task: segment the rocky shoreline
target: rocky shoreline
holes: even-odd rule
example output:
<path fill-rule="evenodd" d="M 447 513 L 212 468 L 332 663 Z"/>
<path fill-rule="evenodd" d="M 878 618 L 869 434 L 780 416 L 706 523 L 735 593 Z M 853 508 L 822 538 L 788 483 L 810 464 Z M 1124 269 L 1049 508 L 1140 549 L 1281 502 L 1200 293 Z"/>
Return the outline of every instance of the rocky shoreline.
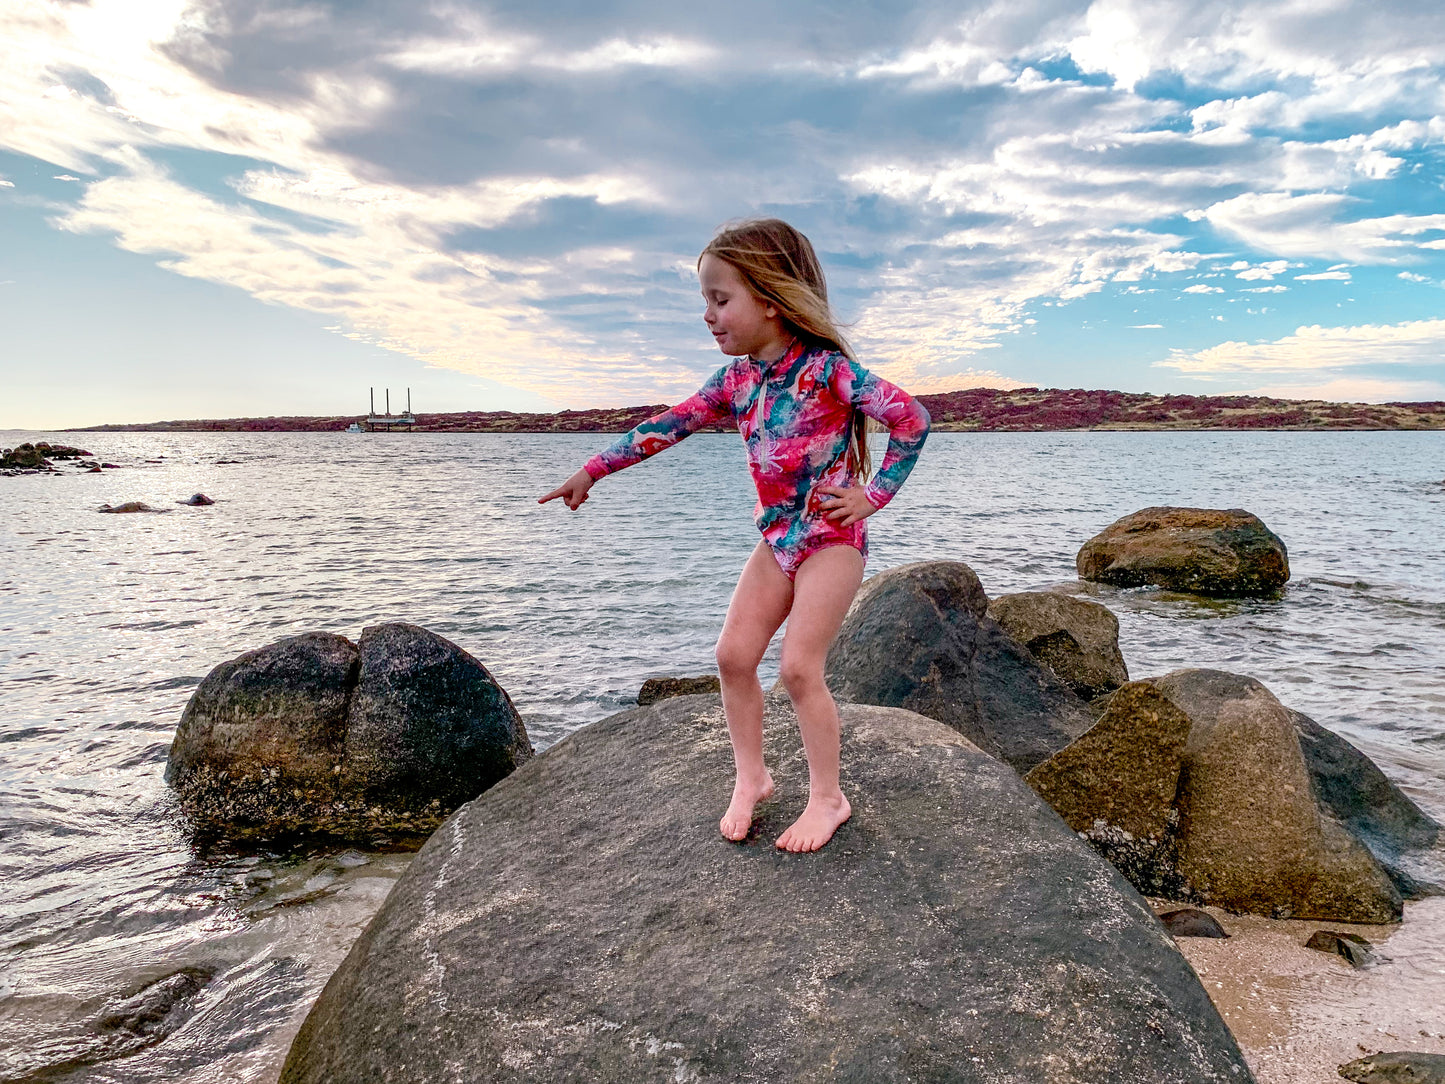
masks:
<path fill-rule="evenodd" d="M 1106 390 L 1025 388 L 1011 390 L 980 388 L 918 396 L 932 416 L 934 432 L 1141 431 L 1168 430 L 1202 431 L 1279 430 L 1326 431 L 1445 429 L 1445 402 L 1346 403 L 1251 396 L 1157 395 Z M 510 433 L 623 432 L 666 407 L 667 403 L 626 407 L 539 413 L 492 411 L 416 414 L 415 432 L 466 433 Z M 366 420 L 364 415 L 183 420 L 97 425 L 70 432 L 336 432 Z"/>
<path fill-rule="evenodd" d="M 299 832 L 358 839 L 399 833 L 394 803 L 440 824 L 313 1006 L 292 1046 L 282 1081 L 444 1077 L 464 1063 L 497 1080 L 910 1079 L 1087 1082 L 1103 1079 L 1294 1082 L 1293 1075 L 1250 1075 L 1261 1061 L 1232 1030 L 1257 985 L 1229 1000 L 1209 971 L 1222 959 L 1249 970 L 1230 933 L 1270 920 L 1308 920 L 1308 939 L 1288 946 L 1345 968 L 1374 968 L 1406 905 L 1442 891 L 1438 827 L 1349 743 L 1281 704 L 1257 680 L 1219 671 L 1191 669 L 1131 682 L 1107 608 L 1062 590 L 989 597 L 968 565 L 940 560 L 892 568 L 864 584 L 826 662 L 844 720 L 845 772 L 856 813 L 824 851 L 801 862 L 767 845 L 807 786 L 790 703 L 770 697 L 768 747 L 779 789 L 741 848 L 717 837 L 710 794 L 729 773 L 721 703 L 708 677 L 647 683 L 636 707 L 580 730 L 535 758 L 505 694 L 476 659 L 424 629 L 398 624 L 365 629 L 359 646 L 324 632 L 289 638 L 219 666 L 198 688 L 179 729 L 168 772 L 200 836 L 277 839 Z M 1218 597 L 1274 597 L 1290 575 L 1283 541 L 1243 510 L 1151 508 L 1117 521 L 1079 551 L 1080 577 L 1175 585 Z M 498 767 L 440 769 L 456 741 Z M 1378 1081 L 1379 1058 L 1352 1066 L 1350 1079 Z M 368 725 L 371 700 L 387 701 L 384 728 Z"/>

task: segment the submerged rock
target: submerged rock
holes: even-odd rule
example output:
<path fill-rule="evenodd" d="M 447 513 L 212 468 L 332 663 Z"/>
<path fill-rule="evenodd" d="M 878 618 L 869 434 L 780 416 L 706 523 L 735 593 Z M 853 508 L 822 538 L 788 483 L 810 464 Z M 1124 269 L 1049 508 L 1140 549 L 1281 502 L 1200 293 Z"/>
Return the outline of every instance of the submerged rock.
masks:
<path fill-rule="evenodd" d="M 1159 919 L 1173 937 L 1196 937 L 1226 939 L 1230 936 L 1213 916 L 1196 908 L 1183 908 L 1160 914 Z"/>
<path fill-rule="evenodd" d="M 1328 954 L 1339 955 L 1357 969 L 1366 967 L 1374 962 L 1371 943 L 1360 935 L 1338 931 L 1316 930 L 1306 941 L 1304 947 Z"/>
<path fill-rule="evenodd" d="M 826 678 L 836 696 L 861 703 L 907 708 L 951 726 L 988 753 L 1024 774 L 1089 728 L 1092 721 L 1079 697 L 986 614 L 987 600 L 976 574 L 963 562 L 939 561 L 906 565 L 880 573 L 862 585 L 826 658 Z"/>
<path fill-rule="evenodd" d="M 1365 1057 L 1337 1067 L 1340 1076 L 1357 1084 L 1445 1084 L 1445 1055 L 1412 1051 L 1398 1052 L 1383 1052 Z"/>
<path fill-rule="evenodd" d="M 1076 566 L 1080 578 L 1126 587 L 1154 585 L 1173 590 L 1220 597 L 1261 596 L 1277 593 L 1289 579 L 1287 552 L 1282 541 L 1254 515 L 1241 509 L 1224 510 L 1168 507 L 1151 507 L 1121 518 L 1084 544 L 1076 556 Z"/>
<path fill-rule="evenodd" d="M 646 706 L 661 700 L 677 696 L 710 693 L 718 693 L 720 689 L 719 675 L 712 674 L 693 677 L 662 677 L 645 679 L 637 698 L 638 706 Z"/>
<path fill-rule="evenodd" d="M 149 984 L 133 995 L 108 1005 L 97 1022 L 98 1029 L 108 1032 L 122 1032 L 146 1041 L 147 1045 L 177 1030 L 189 1015 L 187 1004 L 212 978 L 213 972 L 197 968 L 185 968 Z"/>
<path fill-rule="evenodd" d="M 1032 591 L 1000 596 L 989 603 L 987 613 L 1036 658 L 1085 700 L 1110 692 L 1129 680 L 1127 669 L 1118 645 L 1119 625 L 1113 613 L 1099 603 L 1051 591 Z"/>
<path fill-rule="evenodd" d="M 134 513 L 161 513 L 169 510 L 155 508 L 137 500 L 114 506 L 107 504 L 97 510 L 102 513 L 121 514 Z"/>
<path fill-rule="evenodd" d="M 396 623 L 364 628 L 359 646 L 338 635 L 316 632 L 285 639 L 217 666 L 198 686 L 186 708 L 171 749 L 166 774 L 201 837 L 242 841 L 310 833 L 362 839 L 380 834 L 421 835 L 431 831 L 453 808 L 482 792 L 533 754 L 524 726 L 506 694 L 481 663 L 449 641 L 415 625 Z"/>
<path fill-rule="evenodd" d="M 651 1081 L 989 1081 L 1064 1084 L 1118 1080 L 1241 1084 L 1252 1079 L 1239 1050 L 1192 972 L 1142 899 L 1038 801 L 1017 776 L 950 729 L 909 712 L 844 703 L 842 757 L 854 817 L 816 855 L 781 854 L 771 842 L 804 805 L 807 767 L 786 700 L 768 701 L 768 756 L 779 789 L 759 811 L 757 839 L 740 846 L 721 839 L 716 824 L 731 784 L 731 756 L 719 698 L 690 696 L 615 715 L 566 738 L 457 813 L 428 841 L 325 988 L 294 1041 L 280 1080 L 289 1084 L 451 1079 L 457 1066 L 475 1080 L 624 1082 Z"/>

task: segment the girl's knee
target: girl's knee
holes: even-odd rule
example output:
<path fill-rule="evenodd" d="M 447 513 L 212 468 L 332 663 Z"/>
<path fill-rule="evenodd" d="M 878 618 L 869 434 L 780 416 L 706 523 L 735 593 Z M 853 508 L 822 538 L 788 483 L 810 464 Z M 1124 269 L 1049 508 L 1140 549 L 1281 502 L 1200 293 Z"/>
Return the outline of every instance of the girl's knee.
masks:
<path fill-rule="evenodd" d="M 747 648 L 736 644 L 725 637 L 719 639 L 714 652 L 720 678 L 725 681 L 737 678 L 742 678 L 755 674 L 760 660 L 754 657 L 754 652 Z"/>
<path fill-rule="evenodd" d="M 780 667 L 780 677 L 791 699 L 796 700 L 800 697 L 826 690 L 822 661 L 811 660 L 801 661 L 789 658 L 785 654 Z"/>

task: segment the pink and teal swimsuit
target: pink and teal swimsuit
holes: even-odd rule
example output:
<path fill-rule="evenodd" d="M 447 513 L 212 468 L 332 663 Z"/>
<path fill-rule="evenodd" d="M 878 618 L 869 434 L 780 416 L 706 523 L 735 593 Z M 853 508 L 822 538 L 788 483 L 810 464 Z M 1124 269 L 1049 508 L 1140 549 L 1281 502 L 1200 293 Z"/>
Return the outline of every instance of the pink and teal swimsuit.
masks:
<path fill-rule="evenodd" d="M 890 430 L 885 459 L 864 490 L 870 502 L 881 509 L 893 498 L 911 470 L 929 430 L 929 413 L 901 388 L 868 372 L 840 351 L 795 342 L 782 357 L 769 364 L 742 357 L 721 368 L 691 398 L 640 424 L 583 466 L 594 480 L 640 462 L 708 425 L 728 421 L 735 423 L 746 445 L 758 496 L 754 521 L 783 571 L 791 578 L 809 555 L 832 545 L 849 545 L 867 557 L 866 520 L 845 528 L 826 518 L 818 504 L 821 487 L 856 485 L 847 454 L 853 412 L 858 409 Z"/>

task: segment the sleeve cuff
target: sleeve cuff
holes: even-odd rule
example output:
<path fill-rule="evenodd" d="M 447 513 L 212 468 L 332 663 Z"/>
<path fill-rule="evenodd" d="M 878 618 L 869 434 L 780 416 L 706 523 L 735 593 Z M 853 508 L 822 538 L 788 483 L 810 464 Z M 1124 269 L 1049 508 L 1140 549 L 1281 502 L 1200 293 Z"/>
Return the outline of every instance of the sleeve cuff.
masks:
<path fill-rule="evenodd" d="M 865 487 L 865 496 L 876 508 L 880 510 L 887 505 L 892 498 L 892 494 L 876 487 L 871 483 Z"/>
<path fill-rule="evenodd" d="M 601 456 L 596 455 L 587 460 L 582 469 L 595 481 L 599 480 L 610 472 Z"/>

